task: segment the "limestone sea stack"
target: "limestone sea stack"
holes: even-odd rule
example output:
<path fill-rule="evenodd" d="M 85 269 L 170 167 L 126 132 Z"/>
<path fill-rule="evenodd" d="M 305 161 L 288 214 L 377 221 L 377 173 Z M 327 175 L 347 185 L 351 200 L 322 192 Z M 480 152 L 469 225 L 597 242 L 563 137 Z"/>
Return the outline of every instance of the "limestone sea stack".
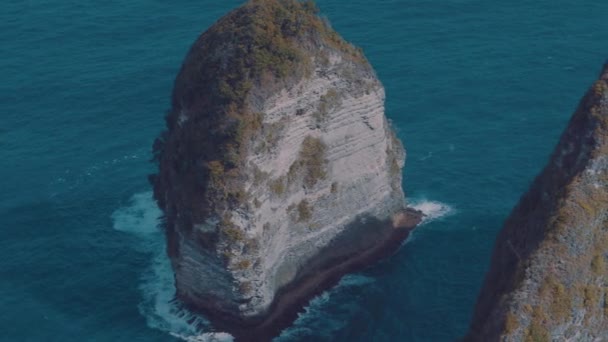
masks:
<path fill-rule="evenodd" d="M 384 89 L 361 50 L 344 41 L 319 14 L 313 3 L 293 0 L 252 0 L 226 15 L 199 37 L 190 50 L 175 81 L 171 108 L 166 117 L 167 130 L 154 142 L 154 153 L 159 165 L 159 173 L 151 176 L 156 200 L 164 213 L 168 254 L 174 270 L 177 298 L 189 308 L 205 314 L 220 329 L 230 332 L 240 340 L 267 341 L 293 319 L 298 311 L 311 297 L 337 282 L 344 273 L 355 271 L 395 251 L 421 218 L 421 213 L 407 209 L 401 186 L 405 152 L 384 114 Z"/>
<path fill-rule="evenodd" d="M 514 209 L 497 238 L 489 271 L 477 302 L 467 341 L 608 341 L 608 204 L 608 63 L 601 75 L 584 97 L 569 123 L 547 165 Z"/>

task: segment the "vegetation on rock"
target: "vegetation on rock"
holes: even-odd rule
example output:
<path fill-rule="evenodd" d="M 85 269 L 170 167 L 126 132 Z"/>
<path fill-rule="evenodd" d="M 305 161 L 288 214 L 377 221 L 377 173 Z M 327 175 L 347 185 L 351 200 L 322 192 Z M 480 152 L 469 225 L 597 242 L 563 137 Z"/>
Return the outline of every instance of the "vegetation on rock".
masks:
<path fill-rule="evenodd" d="M 285 188 L 285 181 L 284 177 L 280 177 L 278 178 L 270 181 L 269 183 L 269 187 L 273 194 L 279 196 L 283 195 L 286 189 Z"/>
<path fill-rule="evenodd" d="M 311 188 L 319 181 L 326 177 L 326 166 L 325 153 L 327 148 L 321 139 L 308 136 L 303 141 L 299 153 L 298 158 L 290 167 L 288 174 L 288 179 L 291 184 L 300 174 L 303 174 L 303 180 L 306 187 Z"/>
<path fill-rule="evenodd" d="M 188 228 L 203 221 L 212 214 L 221 214 L 244 204 L 249 196 L 243 188 L 243 180 L 254 176 L 259 183 L 266 175 L 246 171 L 245 156 L 254 146 L 253 141 L 259 141 L 260 152 L 266 152 L 275 145 L 280 133 L 281 122 L 265 126 L 263 122 L 264 114 L 256 111 L 250 100 L 253 92 L 268 94 L 311 75 L 314 59 L 332 49 L 355 62 L 366 62 L 361 51 L 344 41 L 318 14 L 318 10 L 313 1 L 281 0 L 250 0 L 218 21 L 193 44 L 176 79 L 172 99 L 172 107 L 166 117 L 167 129 L 154 143 L 154 158 L 160 165 L 161 173 L 150 177 L 158 203 L 164 209 L 168 221 Z M 313 164 L 299 165 L 305 172 L 305 182 L 309 187 L 324 176 L 323 161 L 303 151 L 302 156 Z M 282 187 L 277 183 L 274 188 L 280 194 Z M 189 214 L 177 216 L 176 211 Z"/>
<path fill-rule="evenodd" d="M 608 64 L 601 76 L 584 96 L 553 153 L 549 162 L 510 215 L 497 239 L 491 266 L 479 298 L 468 338 L 472 340 L 491 340 L 502 334 L 510 340 L 523 337 L 525 341 L 547 341 L 558 333 L 569 339 L 581 332 L 587 335 L 575 337 L 581 339 L 591 338 L 605 329 L 606 291 L 605 285 L 608 277 L 605 260 L 608 247 L 608 232 L 606 228 L 608 221 L 608 162 Z M 525 327 L 521 336 L 522 330 L 515 328 L 520 324 Z M 526 298 L 527 303 L 522 303 L 521 298 Z M 512 313 L 518 308 L 517 317 Z"/>
<path fill-rule="evenodd" d="M 337 91 L 334 89 L 329 89 L 325 94 L 321 96 L 317 110 L 313 115 L 315 119 L 317 127 L 320 128 L 326 119 L 329 112 L 334 108 L 340 104 L 340 100 Z"/>
<path fill-rule="evenodd" d="M 307 200 L 303 200 L 298 204 L 297 209 L 298 213 L 298 217 L 297 221 L 300 222 L 307 222 L 312 216 L 312 208 Z"/>

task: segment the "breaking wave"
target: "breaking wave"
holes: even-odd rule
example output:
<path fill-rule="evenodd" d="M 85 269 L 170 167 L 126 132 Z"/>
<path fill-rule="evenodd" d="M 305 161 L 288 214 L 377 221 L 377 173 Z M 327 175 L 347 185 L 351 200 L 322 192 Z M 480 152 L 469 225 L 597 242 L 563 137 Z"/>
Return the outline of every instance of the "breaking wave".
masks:
<path fill-rule="evenodd" d="M 451 215 L 455 212 L 453 208 L 446 204 L 440 202 L 423 200 L 414 201 L 411 206 L 414 209 L 422 211 L 425 215 L 423 219 L 422 223 L 428 223 L 445 217 Z"/>
<path fill-rule="evenodd" d="M 453 215 L 456 211 L 450 206 L 441 202 L 424 200 L 414 200 L 410 205 L 411 208 L 418 210 L 424 213 L 425 215 L 422 220 L 418 227 L 423 226 L 428 223 L 442 219 L 448 216 Z M 408 237 L 404 243 L 405 244 L 412 242 L 416 239 L 420 228 L 416 228 Z"/>
<path fill-rule="evenodd" d="M 188 342 L 224 342 L 233 341 L 233 337 L 229 334 L 220 332 L 203 332 L 209 327 L 209 323 L 202 317 L 195 315 L 180 307 L 174 300 L 175 290 L 170 262 L 165 252 L 165 246 L 164 235 L 159 226 L 162 213 L 155 204 L 151 191 L 133 195 L 128 205 L 115 211 L 112 215 L 114 229 L 134 235 L 137 239 L 133 246 L 137 251 L 150 253 L 152 257 L 149 265 L 142 275 L 139 287 L 142 295 L 142 300 L 138 307 L 139 311 L 145 318 L 149 327 L 166 332 L 175 337 Z"/>
<path fill-rule="evenodd" d="M 156 205 L 151 192 L 134 194 L 127 205 L 115 211 L 112 215 L 114 229 L 130 234 L 136 238 L 132 246 L 136 251 L 151 254 L 150 264 L 143 272 L 139 286 L 142 297 L 138 310 L 144 316 L 149 327 L 166 332 L 172 336 L 187 342 L 226 342 L 235 340 L 230 334 L 221 332 L 212 332 L 208 321 L 183 309 L 174 299 L 175 290 L 172 270 L 169 259 L 166 255 L 164 235 L 159 226 L 162 213 Z M 308 337 L 330 338 L 338 331 L 344 328 L 349 320 L 360 308 L 357 303 L 350 300 L 341 300 L 351 297 L 353 293 L 375 282 L 374 278 L 358 274 L 351 274 L 344 277 L 337 286 L 312 299 L 292 325 L 286 329 L 274 341 L 285 342 Z M 424 223 L 442 218 L 455 212 L 450 206 L 439 202 L 422 200 L 413 203 L 412 207 L 426 214 Z"/>

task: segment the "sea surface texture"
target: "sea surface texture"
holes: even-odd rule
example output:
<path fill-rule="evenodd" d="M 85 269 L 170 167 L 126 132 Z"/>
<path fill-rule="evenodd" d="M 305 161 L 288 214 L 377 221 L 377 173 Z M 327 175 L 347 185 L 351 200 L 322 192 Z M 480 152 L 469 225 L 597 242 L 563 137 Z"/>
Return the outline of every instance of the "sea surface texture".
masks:
<path fill-rule="evenodd" d="M 0 341 L 230 341 L 230 335 L 211 331 L 204 320 L 192 317 L 171 301 L 174 289 L 171 270 L 164 253 L 164 242 L 147 177 L 156 168 L 150 162 L 152 141 L 162 129 L 174 78 L 191 43 L 214 21 L 241 2 L 233 0 L 143 1 L 7 0 L 0 3 L 0 193 Z M 409 152 L 403 180 L 411 203 L 431 215 L 394 257 L 358 274 L 346 276 L 338 286 L 313 300 L 293 326 L 282 333 L 278 341 L 454 341 L 466 331 L 496 235 L 510 210 L 546 161 L 567 121 L 608 55 L 608 2 L 592 0 L 513 0 L 382 0 L 319 0 L 320 9 L 346 39 L 362 47 L 387 90 L 387 113 Z"/>

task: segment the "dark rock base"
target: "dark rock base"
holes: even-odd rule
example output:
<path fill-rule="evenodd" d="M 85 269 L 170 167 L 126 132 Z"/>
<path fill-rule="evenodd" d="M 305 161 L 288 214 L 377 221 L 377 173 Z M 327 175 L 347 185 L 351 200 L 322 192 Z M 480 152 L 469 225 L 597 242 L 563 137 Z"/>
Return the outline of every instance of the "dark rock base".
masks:
<path fill-rule="evenodd" d="M 420 222 L 423 216 L 422 212 L 411 209 L 405 209 L 396 215 L 392 221 L 388 222 L 364 217 L 360 218 L 337 237 L 314 258 L 308 262 L 305 268 L 300 270 L 297 279 L 277 292 L 275 299 L 265 315 L 245 318 L 230 316 L 215 310 L 219 305 L 210 299 L 204 301 L 205 305 L 200 305 L 202 301 L 198 300 L 198 305 L 188 305 L 188 299 L 180 298 L 190 310 L 201 313 L 209 319 L 217 330 L 227 332 L 234 336 L 236 341 L 253 342 L 269 341 L 279 335 L 281 331 L 290 325 L 311 299 L 337 284 L 344 275 L 362 270 L 391 255 L 397 251 L 411 232 Z"/>

